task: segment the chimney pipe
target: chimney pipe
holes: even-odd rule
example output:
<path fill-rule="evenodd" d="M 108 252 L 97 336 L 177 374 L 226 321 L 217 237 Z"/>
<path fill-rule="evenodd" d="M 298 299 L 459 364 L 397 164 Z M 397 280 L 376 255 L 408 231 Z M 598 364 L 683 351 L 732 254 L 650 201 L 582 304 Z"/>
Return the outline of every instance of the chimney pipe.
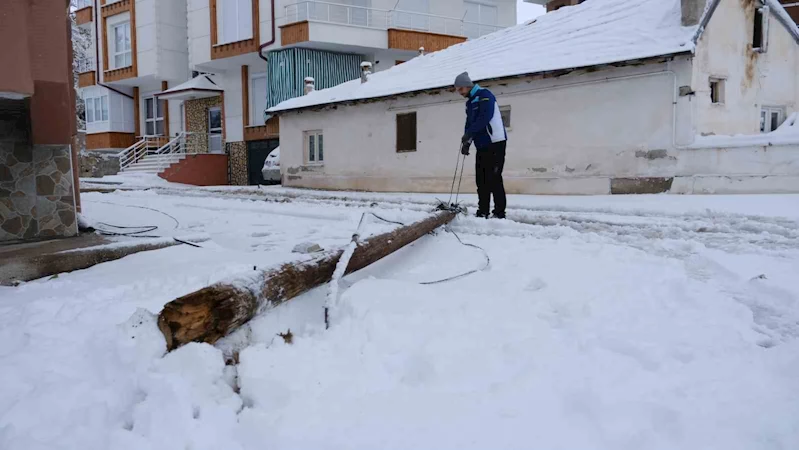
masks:
<path fill-rule="evenodd" d="M 707 0 L 681 0 L 681 22 L 682 26 L 694 26 L 699 24 L 704 14 L 706 6 Z"/>
<path fill-rule="evenodd" d="M 420 47 L 419 50 L 419 56 L 424 56 L 425 54 L 425 49 L 424 47 Z"/>
<path fill-rule="evenodd" d="M 361 83 L 366 83 L 368 80 L 368 76 L 372 73 L 371 71 L 372 67 L 372 63 L 367 61 L 365 61 L 361 63 Z"/>
<path fill-rule="evenodd" d="M 305 81 L 305 93 L 306 95 L 314 91 L 315 89 L 315 79 L 312 77 L 306 77 L 304 81 Z"/>

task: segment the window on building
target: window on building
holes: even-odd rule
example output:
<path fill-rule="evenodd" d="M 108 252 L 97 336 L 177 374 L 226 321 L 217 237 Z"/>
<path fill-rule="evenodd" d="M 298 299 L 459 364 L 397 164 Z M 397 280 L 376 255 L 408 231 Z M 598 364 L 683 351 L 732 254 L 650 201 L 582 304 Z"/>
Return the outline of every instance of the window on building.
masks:
<path fill-rule="evenodd" d="M 164 133 L 164 112 L 167 106 L 165 100 L 157 100 L 155 97 L 145 98 L 145 135 L 150 136 L 162 136 Z"/>
<path fill-rule="evenodd" d="M 725 104 L 726 84 L 724 79 L 720 78 L 710 78 L 709 82 L 710 86 L 711 102 L 714 104 Z"/>
<path fill-rule="evenodd" d="M 511 106 L 507 105 L 508 106 L 501 106 L 500 109 L 501 116 L 504 127 L 509 130 L 511 129 Z"/>
<path fill-rule="evenodd" d="M 768 44 L 769 12 L 770 10 L 768 6 L 763 6 L 755 10 L 754 18 L 753 37 L 753 50 L 764 54 L 767 50 Z"/>
<path fill-rule="evenodd" d="M 250 116 L 250 126 L 260 126 L 265 124 L 264 117 L 264 113 L 267 103 L 267 78 L 265 73 L 261 74 L 252 74 L 250 82 L 250 88 L 251 98 L 250 103 L 251 107 Z"/>
<path fill-rule="evenodd" d="M 481 3 L 469 1 L 465 1 L 464 5 L 466 9 L 466 13 L 464 19 L 464 32 L 468 38 L 476 38 L 493 32 L 498 29 L 498 10 L 497 6 Z"/>
<path fill-rule="evenodd" d="M 117 69 L 132 66 L 132 61 L 131 40 L 130 25 L 129 21 L 113 26 L 113 54 L 114 68 Z"/>
<path fill-rule="evenodd" d="M 86 116 L 86 122 L 91 123 L 109 121 L 108 102 L 108 96 L 98 96 L 96 97 L 88 97 L 84 99 Z"/>
<path fill-rule="evenodd" d="M 397 114 L 396 119 L 396 152 L 409 152 L 417 150 L 417 119 L 416 112 L 409 113 Z"/>
<path fill-rule="evenodd" d="M 325 159 L 324 150 L 324 141 L 323 132 L 318 130 L 310 131 L 305 132 L 305 142 L 306 150 L 305 163 L 311 165 L 316 165 L 323 164 Z"/>
<path fill-rule="evenodd" d="M 769 133 L 777 129 L 785 120 L 785 109 L 781 107 L 763 107 L 761 110 L 761 114 L 760 129 L 762 133 Z"/>
<path fill-rule="evenodd" d="M 217 44 L 221 45 L 251 39 L 253 36 L 253 19 L 252 0 L 219 0 L 216 2 L 217 14 Z"/>

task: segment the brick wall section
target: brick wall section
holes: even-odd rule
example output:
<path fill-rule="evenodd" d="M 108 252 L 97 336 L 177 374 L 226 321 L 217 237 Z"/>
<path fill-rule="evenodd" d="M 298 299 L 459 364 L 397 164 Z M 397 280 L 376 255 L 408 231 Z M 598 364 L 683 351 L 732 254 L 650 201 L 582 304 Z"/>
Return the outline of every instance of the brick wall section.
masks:
<path fill-rule="evenodd" d="M 208 109 L 214 107 L 222 107 L 222 96 L 217 96 L 203 99 L 189 100 L 184 103 L 185 113 L 185 123 L 186 131 L 192 133 L 187 138 L 187 153 L 208 153 Z"/>
<path fill-rule="evenodd" d="M 229 157 L 230 184 L 235 185 L 244 186 L 249 185 L 249 177 L 247 151 L 247 147 L 246 142 L 230 142 L 226 144 L 226 152 Z"/>
<path fill-rule="evenodd" d="M 188 155 L 186 158 L 171 166 L 158 176 L 171 182 L 187 184 L 199 186 L 216 186 L 228 184 L 228 156 L 223 154 L 199 154 L 195 155 Z"/>

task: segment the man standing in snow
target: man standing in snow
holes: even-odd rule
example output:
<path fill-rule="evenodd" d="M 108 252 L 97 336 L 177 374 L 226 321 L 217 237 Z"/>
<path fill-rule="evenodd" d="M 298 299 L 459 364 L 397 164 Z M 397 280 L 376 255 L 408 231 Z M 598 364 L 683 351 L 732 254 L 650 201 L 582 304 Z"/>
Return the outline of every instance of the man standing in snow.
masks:
<path fill-rule="evenodd" d="M 493 217 L 505 219 L 506 197 L 502 175 L 505 159 L 507 134 L 503 124 L 500 111 L 494 95 L 489 91 L 472 82 L 467 72 L 457 75 L 454 85 L 459 94 L 467 98 L 466 107 L 466 119 L 465 132 L 462 138 L 461 154 L 469 155 L 470 144 L 474 143 L 477 149 L 476 160 L 476 180 L 479 202 L 477 217 L 488 218 L 492 194 L 494 201 Z"/>

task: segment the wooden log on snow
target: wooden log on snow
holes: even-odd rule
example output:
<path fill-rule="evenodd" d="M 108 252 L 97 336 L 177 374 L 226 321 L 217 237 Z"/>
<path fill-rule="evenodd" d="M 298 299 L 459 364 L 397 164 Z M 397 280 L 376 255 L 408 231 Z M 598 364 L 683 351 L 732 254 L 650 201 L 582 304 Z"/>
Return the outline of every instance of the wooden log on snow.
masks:
<path fill-rule="evenodd" d="M 230 333 L 251 319 L 263 308 L 278 305 L 329 281 L 344 250 L 339 250 L 327 253 L 311 261 L 284 264 L 280 267 L 255 272 L 252 276 L 228 282 L 221 282 L 192 293 L 168 303 L 159 314 L 158 325 L 166 339 L 168 349 L 172 350 L 190 342 L 200 342 L 213 343 Z M 368 239 L 359 244 L 348 265 L 347 274 L 357 271 L 385 257 L 454 219 L 456 213 L 448 211 L 440 211 L 426 219 Z"/>

